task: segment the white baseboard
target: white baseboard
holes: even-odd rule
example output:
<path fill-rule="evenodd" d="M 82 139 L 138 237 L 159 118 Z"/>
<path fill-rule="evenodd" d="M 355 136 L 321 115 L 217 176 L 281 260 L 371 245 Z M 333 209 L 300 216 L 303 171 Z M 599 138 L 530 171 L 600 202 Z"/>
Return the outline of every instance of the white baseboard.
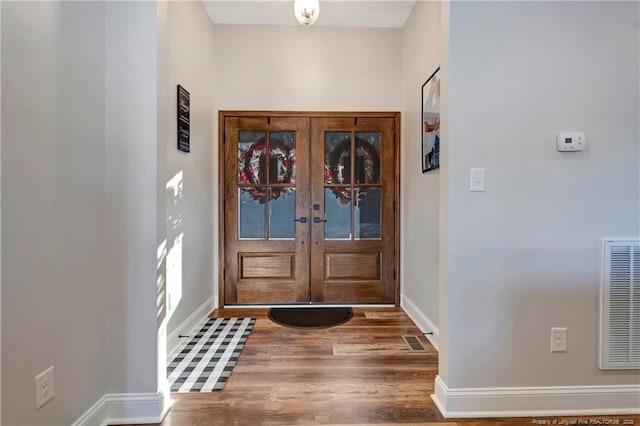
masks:
<path fill-rule="evenodd" d="M 425 336 L 434 347 L 437 350 L 439 350 L 439 330 L 433 323 L 409 298 L 404 295 L 401 295 L 401 307 L 405 312 L 421 331 L 423 333 L 434 333 L 431 335 L 427 334 Z"/>
<path fill-rule="evenodd" d="M 639 397 L 640 393 L 640 385 L 600 386 L 517 387 L 511 388 L 484 388 L 450 389 L 438 375 L 435 381 L 435 393 L 431 396 L 434 402 L 445 418 L 517 417 L 574 416 L 613 415 L 640 415 Z"/>
<path fill-rule="evenodd" d="M 167 355 L 171 355 L 179 346 L 180 342 L 179 335 L 189 335 L 198 324 L 214 310 L 217 305 L 217 295 L 204 303 L 174 330 L 167 336 Z"/>
<path fill-rule="evenodd" d="M 118 424 L 152 424 L 161 423 L 168 412 L 171 405 L 166 403 L 166 399 L 163 394 L 149 393 L 133 393 L 129 394 L 106 394 L 99 400 L 71 426 L 102 426 Z"/>

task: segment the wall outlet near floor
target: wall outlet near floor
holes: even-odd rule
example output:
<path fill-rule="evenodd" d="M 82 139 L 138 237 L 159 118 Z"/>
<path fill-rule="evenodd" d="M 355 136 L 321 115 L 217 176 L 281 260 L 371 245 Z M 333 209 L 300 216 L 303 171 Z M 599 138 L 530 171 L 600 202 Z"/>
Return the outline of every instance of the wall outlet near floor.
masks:
<path fill-rule="evenodd" d="M 550 348 L 551 352 L 567 352 L 567 327 L 555 327 L 551 329 L 551 346 Z"/>
<path fill-rule="evenodd" d="M 54 373 L 54 367 L 52 366 L 46 370 L 39 374 L 35 378 L 36 404 L 36 409 L 39 409 L 41 407 L 54 397 L 55 392 Z"/>

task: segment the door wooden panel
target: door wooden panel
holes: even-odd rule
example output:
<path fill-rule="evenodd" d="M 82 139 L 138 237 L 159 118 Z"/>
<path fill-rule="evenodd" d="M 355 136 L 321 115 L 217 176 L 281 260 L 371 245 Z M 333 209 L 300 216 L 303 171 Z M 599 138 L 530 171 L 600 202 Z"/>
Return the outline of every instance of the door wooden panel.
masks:
<path fill-rule="evenodd" d="M 311 202 L 320 208 L 312 212 L 313 220 L 311 235 L 311 301 L 329 303 L 395 303 L 395 220 L 394 213 L 395 191 L 394 136 L 395 122 L 393 118 L 339 117 L 335 118 L 312 118 L 311 177 Z M 360 207 L 367 203 L 374 214 L 363 221 L 358 213 Z M 330 214 L 332 208 L 342 213 Z M 341 141 L 336 143 L 331 139 L 337 137 Z"/>
<path fill-rule="evenodd" d="M 295 271 L 295 253 L 270 254 L 256 253 L 240 253 L 240 279 L 281 278 L 288 278 L 293 279 Z"/>
<path fill-rule="evenodd" d="M 381 257 L 381 253 L 325 253 L 325 280 L 343 280 L 347 279 L 359 281 L 366 280 L 380 280 L 381 272 L 381 266 L 380 261 Z"/>
<path fill-rule="evenodd" d="M 224 198 L 224 300 L 226 304 L 243 303 L 288 303 L 305 302 L 309 300 L 309 276 L 308 223 L 293 222 L 293 218 L 308 217 L 309 135 L 309 119 L 302 117 L 225 117 L 224 122 L 225 127 Z M 274 207 L 286 199 L 291 212 L 290 216 Z M 282 139 L 284 133 L 293 140 L 285 151 Z M 289 167 L 292 160 L 295 167 Z"/>
<path fill-rule="evenodd" d="M 395 137 L 397 114 L 357 114 L 337 113 L 335 117 L 326 117 L 319 113 L 220 113 L 224 125 L 221 184 L 224 199 L 222 206 L 223 298 L 225 304 L 340 303 L 396 303 L 396 209 L 397 175 Z"/>

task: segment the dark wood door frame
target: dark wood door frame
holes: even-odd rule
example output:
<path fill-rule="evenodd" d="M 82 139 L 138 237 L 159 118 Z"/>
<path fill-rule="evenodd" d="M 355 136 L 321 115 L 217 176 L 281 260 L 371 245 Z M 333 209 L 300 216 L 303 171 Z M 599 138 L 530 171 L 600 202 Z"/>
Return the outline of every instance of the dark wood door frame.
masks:
<path fill-rule="evenodd" d="M 218 248 L 218 304 L 224 307 L 225 275 L 224 268 L 225 210 L 224 188 L 225 170 L 225 140 L 225 117 L 304 117 L 317 118 L 338 117 L 364 117 L 393 118 L 395 123 L 394 135 L 395 177 L 395 254 L 394 276 L 395 298 L 395 306 L 400 307 L 400 258 L 401 254 L 400 247 L 400 169 L 401 165 L 400 156 L 400 127 L 401 119 L 400 112 L 333 112 L 283 111 L 231 111 L 221 110 L 218 115 L 218 211 L 219 215 Z"/>

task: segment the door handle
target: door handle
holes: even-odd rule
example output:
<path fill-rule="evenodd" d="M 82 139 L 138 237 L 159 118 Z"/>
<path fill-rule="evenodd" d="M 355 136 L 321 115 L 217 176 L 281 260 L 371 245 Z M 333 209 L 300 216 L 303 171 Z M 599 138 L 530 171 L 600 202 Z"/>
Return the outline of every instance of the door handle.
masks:
<path fill-rule="evenodd" d="M 305 224 L 303 223 L 307 223 L 307 217 L 301 217 L 298 219 L 293 219 L 293 222 L 299 222 Z"/>
<path fill-rule="evenodd" d="M 322 219 L 319 217 L 314 217 L 313 219 L 313 223 L 318 223 L 327 222 L 327 220 L 326 219 Z"/>

